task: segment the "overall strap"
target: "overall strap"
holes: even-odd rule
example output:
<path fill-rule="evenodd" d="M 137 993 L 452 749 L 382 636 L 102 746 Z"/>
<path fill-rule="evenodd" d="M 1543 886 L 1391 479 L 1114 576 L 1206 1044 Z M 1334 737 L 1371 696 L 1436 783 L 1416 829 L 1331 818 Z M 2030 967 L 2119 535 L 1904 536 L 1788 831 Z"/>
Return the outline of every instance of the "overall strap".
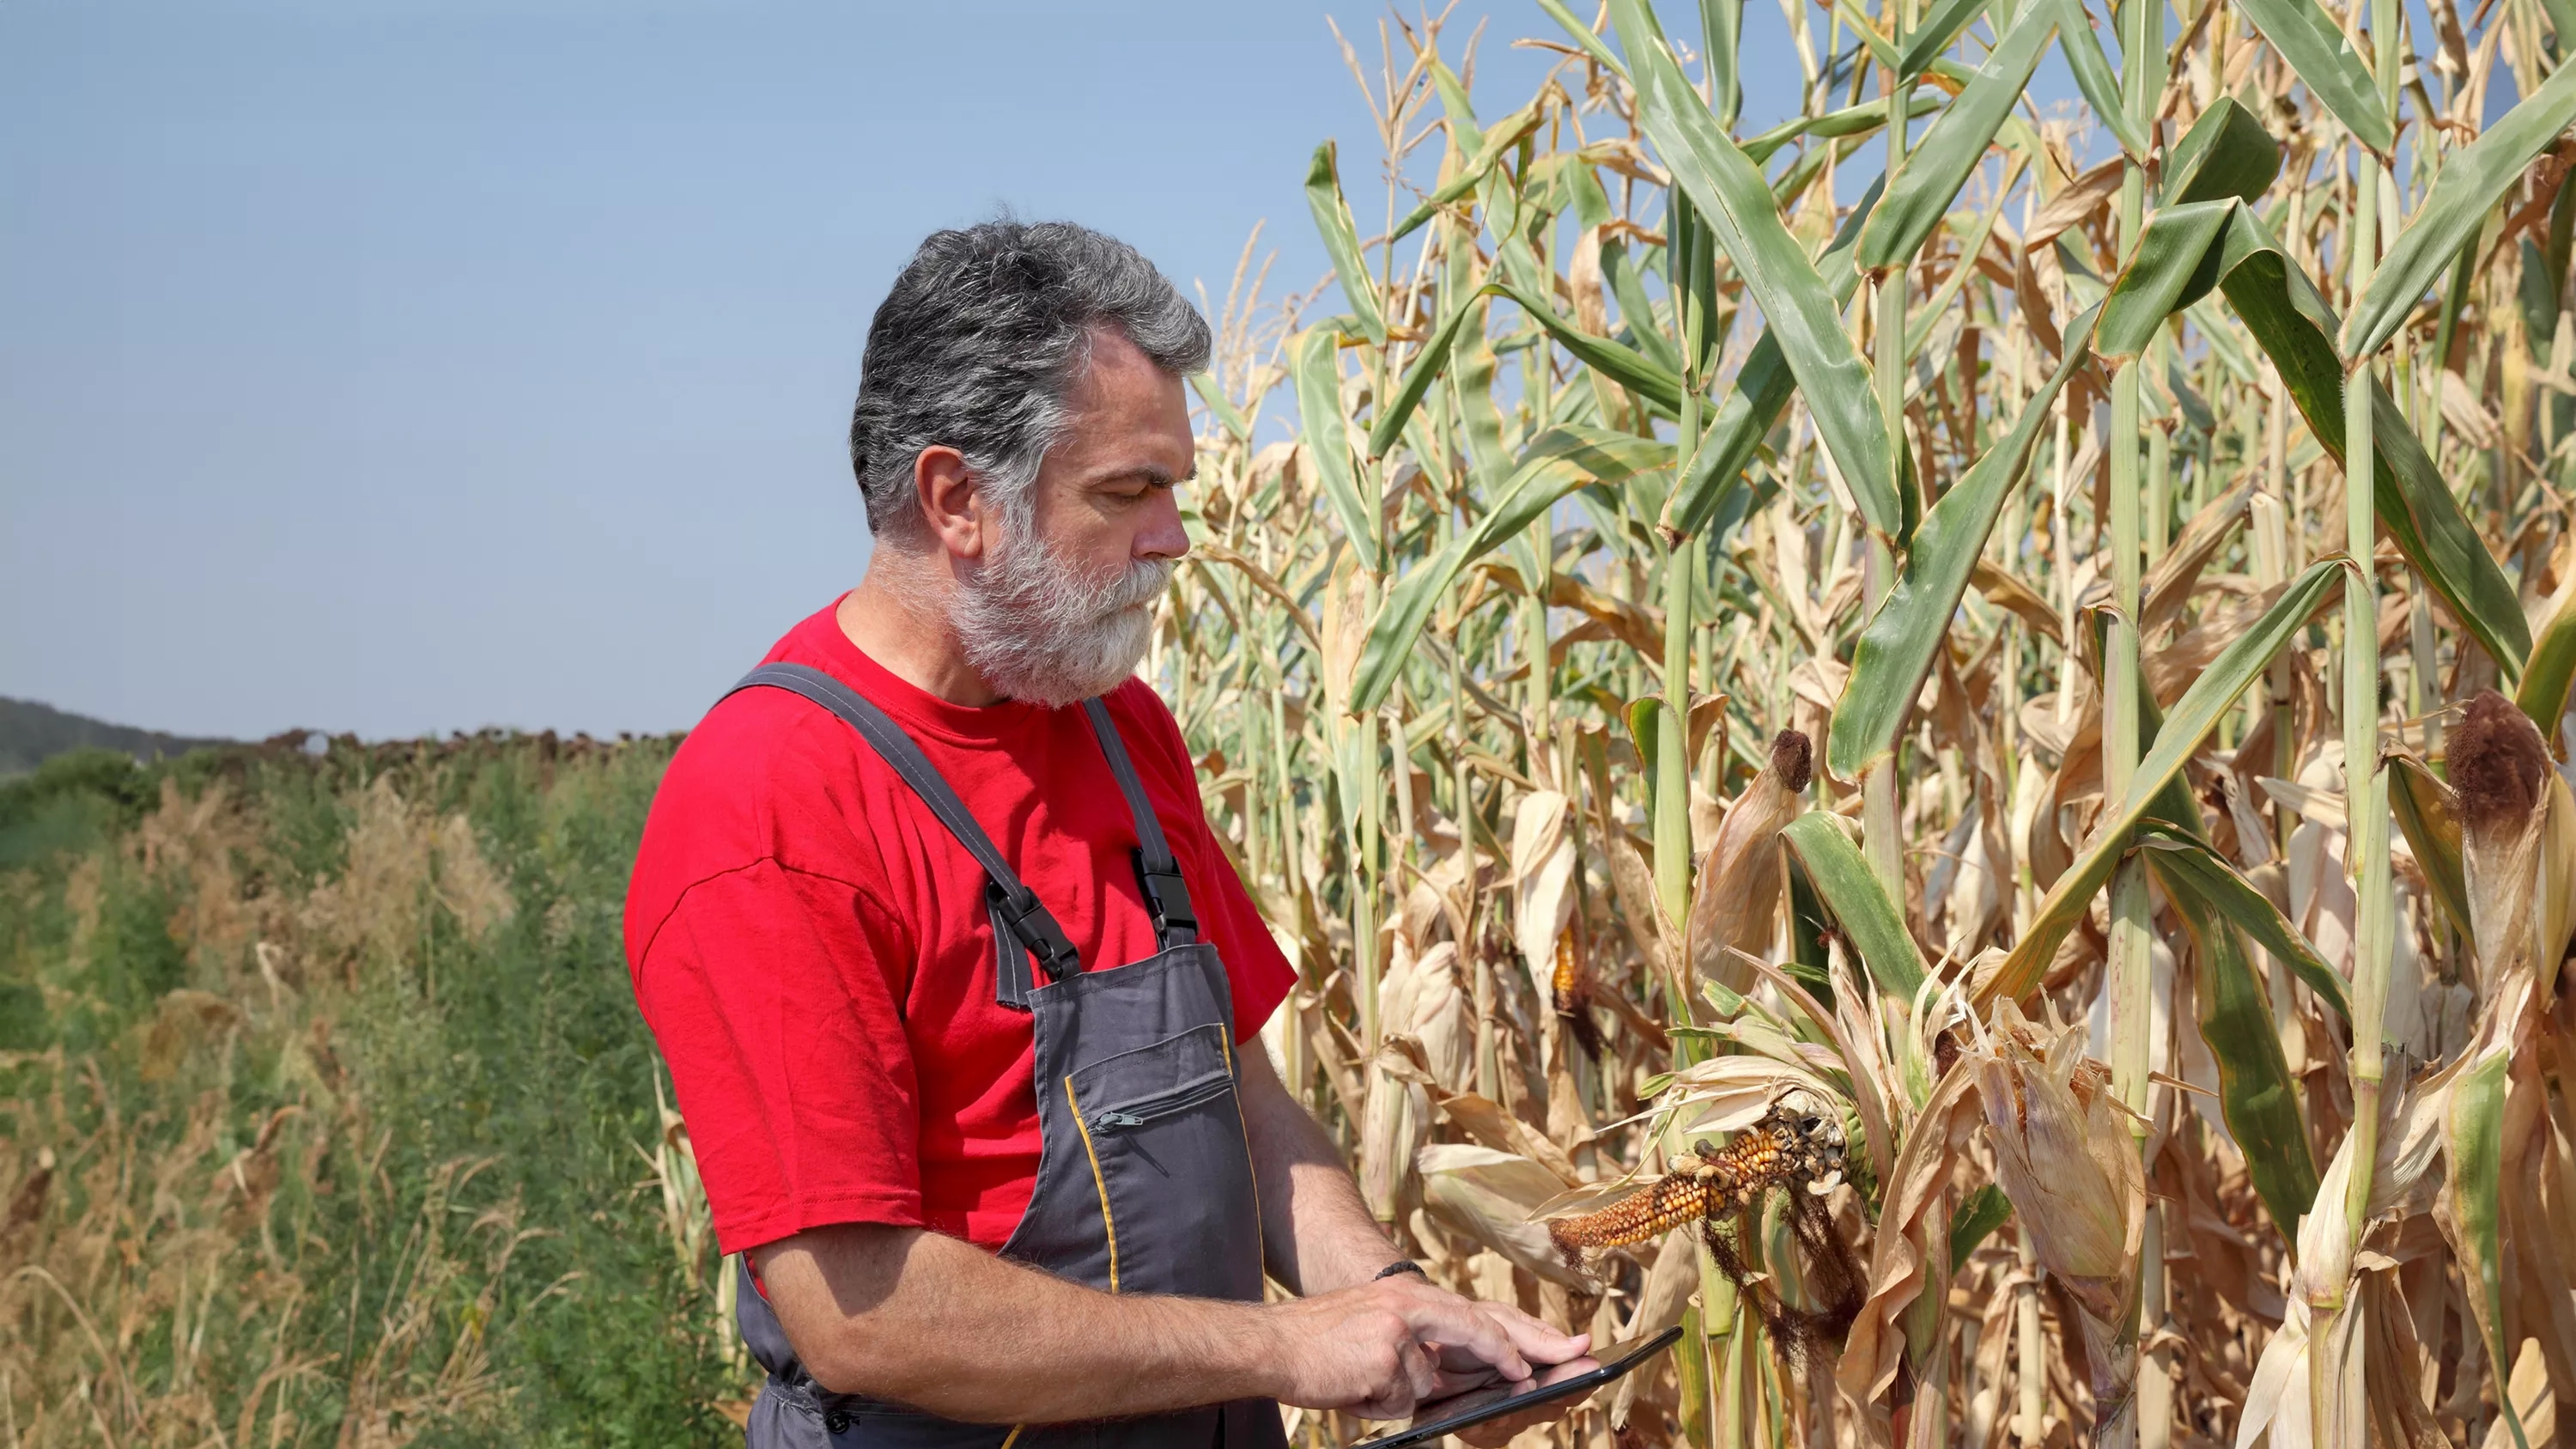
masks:
<path fill-rule="evenodd" d="M 1101 698 L 1083 700 L 1084 709 L 1132 815 L 1140 842 L 1136 860 L 1138 879 L 1160 945 L 1165 949 L 1198 941 L 1198 924 L 1185 883 L 1140 777 Z"/>
<path fill-rule="evenodd" d="M 1026 1009 L 1030 984 L 1025 962 L 1008 947 L 1014 941 L 1046 971 L 1050 980 L 1059 980 L 1082 969 L 1068 936 L 1032 891 L 1021 881 L 951 787 L 900 726 L 875 705 L 819 669 L 793 664 L 768 664 L 751 671 L 727 693 L 766 685 L 799 695 L 839 715 L 901 776 L 987 873 L 987 901 L 999 944 L 997 996 L 1004 1004 Z"/>

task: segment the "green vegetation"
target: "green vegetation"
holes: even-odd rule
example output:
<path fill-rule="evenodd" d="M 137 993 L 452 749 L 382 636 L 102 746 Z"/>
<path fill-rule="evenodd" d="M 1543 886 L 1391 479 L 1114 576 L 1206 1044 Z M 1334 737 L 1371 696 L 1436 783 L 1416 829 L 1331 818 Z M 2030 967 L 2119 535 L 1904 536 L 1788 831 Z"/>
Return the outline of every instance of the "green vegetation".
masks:
<path fill-rule="evenodd" d="M 59 756 L 0 789 L 0 1248 L 0 1444 L 663 1444 L 732 1442 L 722 1406 L 748 1396 L 714 1312 L 713 1255 L 685 1159 L 666 1149 L 652 1046 L 633 1006 L 620 945 L 621 902 L 631 854 L 669 742 L 608 747 L 491 736 L 440 746 L 201 752 L 148 768 L 105 750 Z"/>

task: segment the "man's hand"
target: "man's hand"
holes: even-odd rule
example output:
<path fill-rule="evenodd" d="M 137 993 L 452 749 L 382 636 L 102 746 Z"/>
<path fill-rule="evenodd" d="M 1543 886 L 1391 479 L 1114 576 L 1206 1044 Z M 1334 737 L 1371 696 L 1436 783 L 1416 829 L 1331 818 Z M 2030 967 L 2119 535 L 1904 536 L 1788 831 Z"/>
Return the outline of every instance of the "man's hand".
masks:
<path fill-rule="evenodd" d="M 1509 1305 L 1463 1299 L 1408 1274 L 1268 1308 L 1280 1341 L 1280 1380 L 1272 1395 L 1283 1402 L 1310 1408 L 1341 1410 L 1374 1420 L 1412 1417 L 1418 1404 L 1495 1382 L 1530 1378 L 1537 1368 L 1574 1359 L 1588 1348 L 1588 1335 L 1566 1335 Z"/>

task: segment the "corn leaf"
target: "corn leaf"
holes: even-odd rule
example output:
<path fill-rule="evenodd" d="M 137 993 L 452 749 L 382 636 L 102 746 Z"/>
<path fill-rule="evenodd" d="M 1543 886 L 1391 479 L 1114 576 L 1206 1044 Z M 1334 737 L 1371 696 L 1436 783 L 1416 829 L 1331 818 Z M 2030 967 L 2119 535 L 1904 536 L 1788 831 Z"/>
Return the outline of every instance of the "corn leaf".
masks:
<path fill-rule="evenodd" d="M 1828 771 L 1837 778 L 1854 781 L 1873 763 L 1890 755 L 1908 711 L 1953 622 L 1954 615 L 2003 506 L 2020 479 L 2058 393 L 2091 355 L 2086 345 L 2095 314 L 2089 312 L 2070 327 L 2065 354 L 2057 369 L 2028 403 L 2011 433 L 1987 452 L 1925 515 L 1903 560 L 1900 574 L 1854 646 L 1851 674 L 1830 721 L 1827 749 Z"/>
<path fill-rule="evenodd" d="M 1721 127 L 1732 130 L 1740 112 L 1741 92 L 1739 72 L 1743 0 L 1699 0 L 1703 39 L 1703 60 L 1710 91 L 1710 105 Z"/>
<path fill-rule="evenodd" d="M 1574 15 L 1562 0 L 1537 0 L 1541 10 L 1557 23 L 1595 63 L 1611 74 L 1624 80 L 1628 77 L 1627 69 L 1617 56 L 1588 25 Z"/>
<path fill-rule="evenodd" d="M 2349 1003 L 2344 981 L 2270 899 L 2200 839 L 2187 833 L 2150 825 L 2139 830 L 2138 843 L 2170 893 L 2186 888 L 2288 967 L 2338 1015 L 2349 1018 Z"/>
<path fill-rule="evenodd" d="M 1781 147 L 1802 136 L 1835 138 L 1869 134 L 1884 127 L 1887 107 L 1883 101 L 1871 101 L 1812 116 L 1795 117 L 1743 141 L 1740 149 L 1758 165 L 1765 164 Z M 1910 117 L 1915 118 L 1943 110 L 1944 99 L 1938 95 L 1917 95 L 1912 102 Z"/>
<path fill-rule="evenodd" d="M 1786 407 L 1797 385 L 1778 341 L 1767 329 L 1751 348 L 1687 472 L 1662 512 L 1662 526 L 1684 536 L 1697 534 L 1715 514 L 1727 487 L 1740 478 Z M 1852 252 L 1881 194 L 1884 178 L 1874 180 L 1816 265 L 1838 309 L 1858 288 L 1859 272 Z"/>
<path fill-rule="evenodd" d="M 2501 1237 L 2502 1131 L 2509 1057 L 2496 1051 L 2465 1067 L 2451 1089 L 2446 1134 L 2450 1164 L 2449 1187 L 2457 1225 L 2459 1266 L 2469 1285 L 2490 1363 L 2509 1362 L 2500 1330 L 2503 1322 L 2503 1270 Z M 2499 1395 L 2517 1442 L 2527 1442 L 2508 1395 Z"/>
<path fill-rule="evenodd" d="M 1390 243 L 1402 240 L 1432 219 L 1439 211 L 1473 192 L 1493 171 L 1503 157 L 1541 125 L 1546 111 L 1535 103 L 1507 117 L 1483 135 L 1475 153 L 1451 180 L 1437 188 L 1399 222 L 1388 238 Z"/>
<path fill-rule="evenodd" d="M 1682 386 L 1680 378 L 1624 344 L 1583 331 L 1524 290 L 1506 282 L 1489 283 L 1485 291 L 1514 301 L 1577 359 L 1669 412 L 1679 410 Z"/>
<path fill-rule="evenodd" d="M 2374 352 L 2402 326 L 2424 292 L 2478 232 L 2491 208 L 2523 175 L 2530 163 L 2576 120 L 2576 71 L 2562 64 L 2532 95 L 2521 101 L 2465 148 L 2443 158 L 2441 169 L 2424 202 L 2380 264 L 2342 333 L 2345 354 L 2357 358 Z"/>
<path fill-rule="evenodd" d="M 1952 1216 L 1948 1239 L 1952 1273 L 1959 1272 L 1980 1244 L 2012 1217 L 2011 1203 L 1995 1185 L 1989 1183 L 1981 1186 L 1962 1201 Z"/>
<path fill-rule="evenodd" d="M 1781 836 L 1798 858 L 1818 896 L 1858 954 L 1880 993 L 1911 1003 L 1929 971 L 1904 920 L 1864 858 L 1831 814 L 1812 810 L 1783 828 Z"/>
<path fill-rule="evenodd" d="M 2052 0 L 2058 8 L 2058 38 L 2070 70 L 2095 119 L 2108 128 L 2128 156 L 2142 158 L 2149 154 L 2149 143 L 2130 118 L 2121 98 L 2119 82 L 2079 0 Z"/>
<path fill-rule="evenodd" d="M 2370 73 L 2345 36 L 2312 0 L 2241 0 L 2242 11 L 2289 64 L 2313 95 L 2365 144 L 2385 156 L 2394 147 L 2394 128 Z"/>
<path fill-rule="evenodd" d="M 1373 424 L 1368 441 L 1368 454 L 1372 459 L 1385 456 L 1446 364 L 1461 329 L 1483 312 L 1480 303 L 1484 290 L 1460 300 L 1451 316 L 1442 323 L 1408 366 L 1395 395 Z"/>
<path fill-rule="evenodd" d="M 2515 696 L 2517 703 L 2546 739 L 2554 739 L 2569 702 L 2571 683 L 2576 683 L 2576 591 L 2569 591 L 2555 608 L 2533 644 Z"/>
<path fill-rule="evenodd" d="M 2163 169 L 2164 204 L 2168 206 L 2234 197 L 2250 202 L 2258 200 L 2278 176 L 2281 163 L 2280 146 L 2251 113 L 2234 99 L 2222 96 L 2211 105 L 2170 153 Z"/>
<path fill-rule="evenodd" d="M 2244 633 L 2227 646 L 2175 704 L 2152 749 L 2140 763 L 2125 796 L 2103 814 L 2085 848 L 2051 888 L 2028 929 L 1996 973 L 1978 987 L 1980 1003 L 1999 995 L 2019 998 L 2038 984 L 2055 952 L 2130 845 L 2130 837 L 2156 799 L 2237 699 L 2312 615 L 2351 564 L 2339 557 L 2319 561 L 2306 569 Z"/>
<path fill-rule="evenodd" d="M 1759 169 L 1730 141 L 1653 33 L 1639 0 L 1611 0 L 1611 11 L 1631 61 L 1641 122 L 1675 179 L 1733 262 L 1805 396 L 1820 435 L 1871 527 L 1894 537 L 1903 524 L 1896 488 L 1893 445 L 1872 394 L 1867 370 L 1843 325 L 1833 295 L 1786 226 Z"/>
<path fill-rule="evenodd" d="M 1874 211 L 1861 239 L 1859 262 L 1864 268 L 1876 269 L 1909 262 L 1939 224 L 1965 182 L 1984 157 L 2000 125 L 2025 92 L 2056 24 L 2056 15 L 2045 6 L 2029 6 L 1999 42 L 1966 88 L 1935 122 L 1895 176 L 1881 205 Z"/>
<path fill-rule="evenodd" d="M 1922 74 L 1929 66 L 1957 37 L 1985 11 L 1988 0 L 1938 0 L 1920 28 L 1910 35 L 1899 65 L 1899 79 L 1909 81 Z"/>
<path fill-rule="evenodd" d="M 1387 331 L 1373 283 L 1367 271 L 1350 212 L 1338 182 L 1336 142 L 1327 140 L 1316 149 L 1304 187 L 1310 210 L 1346 300 L 1366 337 L 1375 345 L 1385 346 Z"/>
<path fill-rule="evenodd" d="M 1363 501 L 1353 467 L 1348 431 L 1341 407 L 1337 336 L 1330 327 L 1314 327 L 1305 333 L 1298 347 L 1295 382 L 1302 439 L 1327 499 L 1364 568 L 1378 570 L 1377 529 L 1372 510 Z"/>
<path fill-rule="evenodd" d="M 2197 1021 L 2219 1069 L 2221 1113 L 2244 1156 L 2252 1182 L 2285 1240 L 2295 1244 L 2298 1223 L 2314 1204 L 2320 1182 L 2295 1090 L 2263 986 L 2257 981 L 2239 929 L 2201 890 L 2194 874 L 2172 868 L 2181 853 L 2152 849 L 2145 856 L 2198 948 L 2193 978 Z"/>
<path fill-rule="evenodd" d="M 1469 531 L 1394 583 L 1371 621 L 1354 676 L 1350 713 L 1361 716 L 1382 704 L 1441 597 L 1468 566 L 1522 532 L 1563 497 L 1590 483 L 1620 483 L 1640 472 L 1670 465 L 1671 445 L 1596 428 L 1567 426 L 1551 430 L 1532 442 L 1509 479 L 1497 490 L 1494 507 Z"/>
<path fill-rule="evenodd" d="M 1189 382 L 1218 422 L 1239 441 L 1250 441 L 1251 426 L 1238 408 L 1224 396 L 1221 386 L 1210 373 L 1203 371 L 1190 375 Z"/>
<path fill-rule="evenodd" d="M 2464 868 L 2462 831 L 2451 790 L 2421 762 L 2408 754 L 2389 755 L 2391 809 L 2426 877 L 2431 893 L 2474 949 L 2475 940 Z"/>
<path fill-rule="evenodd" d="M 2343 362 L 2331 339 L 2338 325 L 2330 308 L 2242 201 L 2222 200 L 2171 206 L 2157 212 L 2140 238 L 2133 263 L 2123 271 L 2105 300 L 2097 347 L 2105 356 L 2134 356 L 2166 316 L 2218 288 L 2269 356 L 2318 443 L 2340 464 L 2344 438 Z M 2374 503 L 2379 522 L 2406 557 L 2509 676 L 2518 677 L 2531 637 L 2514 588 L 2486 548 L 2389 393 L 2373 381 Z"/>

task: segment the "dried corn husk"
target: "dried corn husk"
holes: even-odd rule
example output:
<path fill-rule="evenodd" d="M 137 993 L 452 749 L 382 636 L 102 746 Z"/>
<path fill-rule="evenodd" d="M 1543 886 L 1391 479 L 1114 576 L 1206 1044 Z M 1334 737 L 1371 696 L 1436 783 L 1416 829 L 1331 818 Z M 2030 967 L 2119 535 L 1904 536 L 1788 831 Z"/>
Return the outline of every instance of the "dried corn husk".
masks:
<path fill-rule="evenodd" d="M 1566 1266 L 1553 1247 L 1544 1224 L 1533 1219 L 1536 1211 L 1562 1194 L 1564 1185 L 1554 1172 L 1527 1158 L 1474 1144 L 1435 1144 L 1422 1148 L 1414 1160 L 1420 1174 L 1425 1208 L 1436 1222 L 1491 1249 L 1525 1271 L 1568 1288 L 1585 1289 L 1590 1286 L 1582 1276 Z"/>

